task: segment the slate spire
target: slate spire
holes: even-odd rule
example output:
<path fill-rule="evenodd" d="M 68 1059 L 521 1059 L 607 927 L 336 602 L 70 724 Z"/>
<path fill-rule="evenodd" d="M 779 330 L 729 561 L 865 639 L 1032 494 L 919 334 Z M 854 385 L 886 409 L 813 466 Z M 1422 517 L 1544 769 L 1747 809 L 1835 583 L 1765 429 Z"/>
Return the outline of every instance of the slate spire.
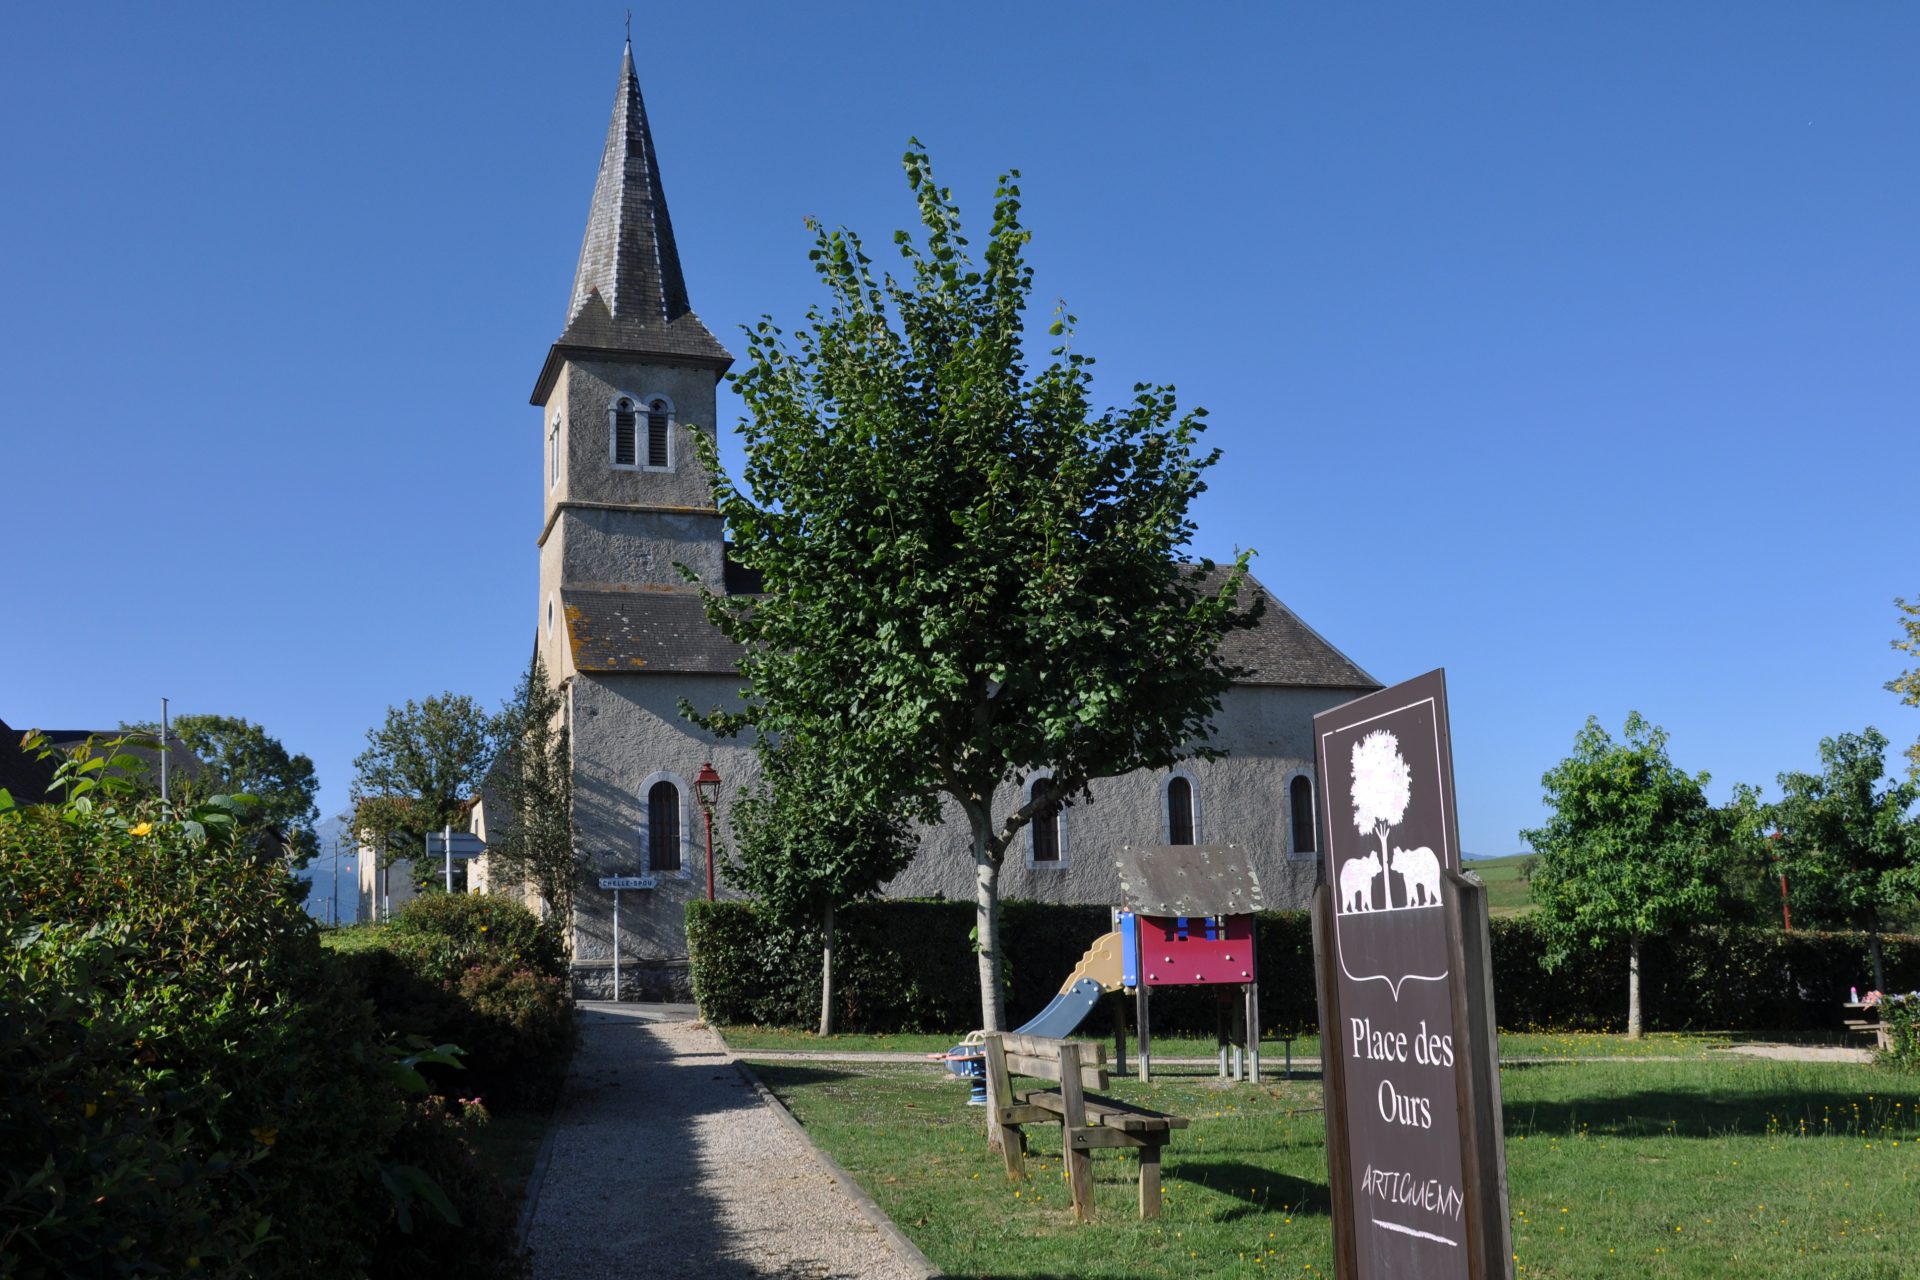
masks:
<path fill-rule="evenodd" d="M 691 310 L 660 176 L 658 162 L 629 42 L 623 54 L 619 85 L 578 262 L 564 331 L 557 346 L 686 359 L 705 364 L 731 364 L 731 357 Z"/>

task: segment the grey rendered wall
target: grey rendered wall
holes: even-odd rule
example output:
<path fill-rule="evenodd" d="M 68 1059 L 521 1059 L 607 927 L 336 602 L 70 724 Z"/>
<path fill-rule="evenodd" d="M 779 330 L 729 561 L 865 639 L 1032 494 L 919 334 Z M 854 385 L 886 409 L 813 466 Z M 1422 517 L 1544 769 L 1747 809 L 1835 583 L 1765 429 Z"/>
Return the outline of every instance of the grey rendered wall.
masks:
<path fill-rule="evenodd" d="M 558 382 L 558 392 L 543 411 L 541 432 L 543 443 L 555 404 L 561 413 L 564 462 L 560 485 L 548 492 L 544 516 L 551 517 L 553 501 L 562 497 L 576 501 L 712 508 L 710 484 L 682 431 L 684 424 L 697 424 L 710 440 L 714 438 L 716 373 L 710 369 L 645 363 L 569 362 Z M 624 392 L 643 404 L 656 395 L 665 396 L 675 408 L 671 438 L 672 472 L 612 468 L 609 411 L 616 397 Z"/>

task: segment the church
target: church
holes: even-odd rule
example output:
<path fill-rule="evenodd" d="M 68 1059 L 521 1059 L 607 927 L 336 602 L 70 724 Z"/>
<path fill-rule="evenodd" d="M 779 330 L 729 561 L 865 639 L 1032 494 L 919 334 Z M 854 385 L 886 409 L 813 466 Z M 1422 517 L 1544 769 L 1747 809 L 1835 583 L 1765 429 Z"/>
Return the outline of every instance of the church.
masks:
<path fill-rule="evenodd" d="M 713 436 L 718 385 L 733 358 L 693 310 L 672 227 L 658 159 L 629 45 L 626 51 L 562 330 L 532 386 L 542 450 L 537 646 L 558 688 L 573 749 L 576 836 L 586 864 L 571 927 L 576 993 L 586 999 L 612 996 L 614 896 L 598 888 L 600 876 L 633 876 L 650 886 L 621 893 L 618 941 L 625 997 L 688 999 L 684 909 L 707 885 L 707 816 L 693 786 L 708 764 L 721 780 L 711 814 L 715 846 L 728 845 L 730 799 L 758 775 L 750 742 L 716 739 L 680 717 L 682 700 L 699 708 L 739 704 L 738 650 L 706 621 L 700 598 L 675 568 L 688 565 L 711 590 L 751 595 L 758 585 L 732 560 L 704 470 L 683 438 L 683 422 Z M 1210 743 L 1225 755 L 1099 781 L 1086 802 L 1032 825 L 1009 852 L 1000 879 L 1003 897 L 1056 903 L 1116 903 L 1115 850 L 1126 844 L 1233 843 L 1251 851 L 1269 905 L 1305 906 L 1315 879 L 1311 716 L 1379 686 L 1375 680 L 1255 582 L 1267 605 L 1260 626 L 1228 635 L 1225 657 L 1251 673 L 1226 693 Z M 972 899 L 974 874 L 967 831 L 955 808 L 948 822 L 923 833 L 917 860 L 885 888 L 888 895 Z M 1010 784 L 996 802 L 1002 812 L 1017 796 Z"/>

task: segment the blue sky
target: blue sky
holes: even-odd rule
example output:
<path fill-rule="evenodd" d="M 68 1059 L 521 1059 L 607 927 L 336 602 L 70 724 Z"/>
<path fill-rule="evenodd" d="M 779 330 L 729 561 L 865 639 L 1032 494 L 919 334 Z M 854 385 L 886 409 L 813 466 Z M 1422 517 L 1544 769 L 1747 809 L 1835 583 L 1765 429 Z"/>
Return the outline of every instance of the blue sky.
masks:
<path fill-rule="evenodd" d="M 1816 763 L 1818 738 L 1874 723 L 1905 744 L 1920 725 L 1881 685 L 1900 668 L 1892 597 L 1920 594 L 1914 489 L 1920 334 L 1920 9 L 1894 4 L 1427 6 L 874 5 L 651 6 L 634 16 L 635 48 L 695 309 L 728 345 L 762 311 L 792 322 L 813 298 L 803 217 L 852 226 L 877 245 L 912 216 L 897 157 L 914 134 L 980 226 L 999 169 L 1022 168 L 1040 305 L 1067 301 L 1116 398 L 1136 380 L 1170 381 L 1208 411 L 1224 458 L 1198 511 L 1203 554 L 1257 548 L 1256 573 L 1314 626 L 1384 682 L 1447 668 L 1465 847 L 1498 854 L 1541 817 L 1539 780 L 1590 713 L 1616 729 L 1630 708 L 1669 728 L 1677 762 L 1714 773 L 1713 793 Z M 328 813 L 345 804 L 353 756 L 389 704 L 451 688 L 498 703 L 527 657 L 535 624 L 541 433 L 527 395 L 562 316 L 616 82 L 624 8 L 578 3 L 534 6 L 8 6 L 0 12 L 0 506 L 14 544 L 0 636 L 0 716 L 15 726 L 111 724 L 173 708 L 247 715 L 317 761 Z"/>

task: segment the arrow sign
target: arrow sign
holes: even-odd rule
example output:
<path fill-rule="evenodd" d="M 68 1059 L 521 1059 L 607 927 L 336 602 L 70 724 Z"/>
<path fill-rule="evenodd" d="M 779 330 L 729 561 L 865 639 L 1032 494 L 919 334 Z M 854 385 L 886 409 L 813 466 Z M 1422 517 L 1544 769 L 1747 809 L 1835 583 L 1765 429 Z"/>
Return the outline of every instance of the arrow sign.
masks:
<path fill-rule="evenodd" d="M 477 834 L 456 832 L 449 836 L 442 833 L 429 833 L 426 838 L 428 857 L 449 857 L 448 845 L 451 841 L 451 856 L 455 858 L 472 858 L 481 856 L 485 851 L 485 844 Z"/>

